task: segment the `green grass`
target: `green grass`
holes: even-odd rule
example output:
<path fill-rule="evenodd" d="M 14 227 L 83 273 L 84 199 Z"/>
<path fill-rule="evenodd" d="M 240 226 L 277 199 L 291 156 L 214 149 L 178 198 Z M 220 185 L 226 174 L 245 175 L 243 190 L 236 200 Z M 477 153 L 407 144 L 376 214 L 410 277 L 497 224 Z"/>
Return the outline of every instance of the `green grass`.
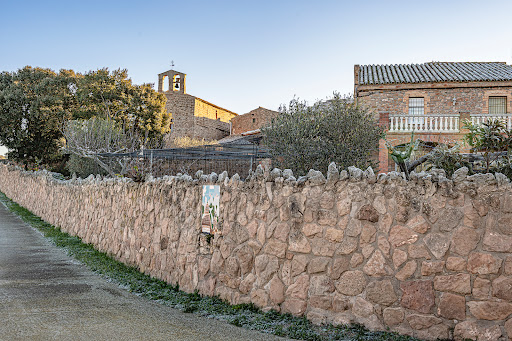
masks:
<path fill-rule="evenodd" d="M 189 294 L 179 290 L 179 286 L 172 285 L 139 272 L 136 268 L 128 266 L 114 259 L 105 253 L 98 251 L 90 244 L 83 243 L 80 238 L 72 236 L 44 221 L 8 198 L 0 191 L 0 202 L 6 205 L 9 210 L 17 215 L 24 221 L 38 230 L 55 245 L 67 250 L 68 254 L 87 266 L 95 272 L 132 292 L 144 297 L 181 310 L 186 313 L 193 313 L 210 318 L 215 318 L 245 328 L 295 339 L 320 341 L 327 340 L 395 340 L 406 341 L 418 339 L 389 332 L 372 332 L 360 325 L 343 326 L 324 325 L 320 326 L 314 325 L 305 318 L 295 317 L 289 314 L 283 314 L 273 311 L 264 312 L 252 304 L 231 305 L 216 297 L 201 296 L 197 292 Z"/>

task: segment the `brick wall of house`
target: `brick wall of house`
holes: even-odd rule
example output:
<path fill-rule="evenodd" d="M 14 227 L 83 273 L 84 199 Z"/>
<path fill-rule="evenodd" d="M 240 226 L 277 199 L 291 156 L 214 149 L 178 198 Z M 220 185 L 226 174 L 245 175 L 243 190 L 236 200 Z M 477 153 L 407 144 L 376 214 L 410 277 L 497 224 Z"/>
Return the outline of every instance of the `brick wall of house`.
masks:
<path fill-rule="evenodd" d="M 366 104 L 377 113 L 400 114 L 406 114 L 408 111 L 408 102 L 410 97 L 424 97 L 425 109 L 425 114 L 477 114 L 488 113 L 488 98 L 491 96 L 507 96 L 507 112 L 512 112 L 512 86 L 504 87 L 498 86 L 499 82 L 489 82 L 489 87 L 461 88 L 448 88 L 449 83 L 444 83 L 438 84 L 439 88 L 427 89 L 373 90 L 359 91 L 357 95 L 358 102 Z"/>
<path fill-rule="evenodd" d="M 507 96 L 507 113 L 512 112 L 512 84 L 508 82 L 475 82 L 474 84 L 460 83 L 439 83 L 384 85 L 367 85 L 356 87 L 357 102 L 368 107 L 374 112 L 376 120 L 382 125 L 389 126 L 389 115 L 402 114 L 408 114 L 409 97 L 424 97 L 424 114 L 456 114 L 460 116 L 459 123 L 459 133 L 416 133 L 414 137 L 429 142 L 443 143 L 451 145 L 462 140 L 463 136 L 467 131 L 463 129 L 464 119 L 468 118 L 473 114 L 488 114 L 488 99 L 492 96 Z M 379 145 L 379 170 L 385 172 L 395 169 L 393 161 L 389 160 L 387 148 L 383 140 Z M 394 133 L 388 132 L 386 138 L 389 143 L 395 146 L 409 142 L 411 137 L 411 133 Z M 463 146 L 462 152 L 468 152 L 468 148 Z"/>
<path fill-rule="evenodd" d="M 238 116 L 231 119 L 232 127 L 232 134 L 241 134 L 241 133 L 258 129 L 267 124 L 271 122 L 269 121 L 278 114 L 278 112 L 260 107 L 242 115 Z"/>

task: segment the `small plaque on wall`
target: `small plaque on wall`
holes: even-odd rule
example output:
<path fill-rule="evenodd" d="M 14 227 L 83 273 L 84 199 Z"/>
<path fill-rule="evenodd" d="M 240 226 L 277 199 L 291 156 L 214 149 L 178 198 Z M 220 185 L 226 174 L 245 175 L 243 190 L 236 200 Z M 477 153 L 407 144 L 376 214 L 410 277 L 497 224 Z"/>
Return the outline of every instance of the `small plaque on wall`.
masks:
<path fill-rule="evenodd" d="M 220 189 L 220 185 L 203 185 L 202 203 L 201 210 L 201 232 L 208 234 L 214 234 L 218 231 L 219 215 Z"/>

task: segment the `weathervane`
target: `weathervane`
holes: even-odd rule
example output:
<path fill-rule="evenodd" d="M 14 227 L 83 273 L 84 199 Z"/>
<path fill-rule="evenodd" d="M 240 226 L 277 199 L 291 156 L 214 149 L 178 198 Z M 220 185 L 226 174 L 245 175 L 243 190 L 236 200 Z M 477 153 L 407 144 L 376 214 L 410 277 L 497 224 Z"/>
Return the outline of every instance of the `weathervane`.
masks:
<path fill-rule="evenodd" d="M 171 66 L 173 69 L 175 65 L 173 59 L 171 62 Z"/>

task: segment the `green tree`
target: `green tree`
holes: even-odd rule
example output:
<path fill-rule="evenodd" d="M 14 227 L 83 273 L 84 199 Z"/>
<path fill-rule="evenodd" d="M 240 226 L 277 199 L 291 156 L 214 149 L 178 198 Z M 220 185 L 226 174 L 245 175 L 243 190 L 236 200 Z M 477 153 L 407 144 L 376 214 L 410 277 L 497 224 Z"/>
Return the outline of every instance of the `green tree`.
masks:
<path fill-rule="evenodd" d="M 128 77 L 126 70 L 117 70 L 110 72 L 107 68 L 82 74 L 76 73 L 71 70 L 62 70 L 58 73 L 49 69 L 26 67 L 14 72 L 4 72 L 0 74 L 0 143 L 9 148 L 9 158 L 27 163 L 51 163 L 62 157 L 62 147 L 66 144 L 62 133 L 66 122 L 75 119 L 90 119 L 95 117 L 112 120 L 119 123 L 127 129 L 140 132 L 142 141 L 160 140 L 163 135 L 169 131 L 170 116 L 165 110 L 166 97 L 154 91 L 150 84 L 134 85 Z"/>
<path fill-rule="evenodd" d="M 59 149 L 62 143 L 61 129 L 64 122 L 71 118 L 72 110 L 76 103 L 72 89 L 69 85 L 74 83 L 75 76 L 73 72 L 68 70 L 62 70 L 58 74 L 49 69 L 26 67 L 12 73 L 4 72 L 0 74 L 0 142 L 9 149 L 9 158 L 28 163 L 49 163 L 59 158 Z"/>
<path fill-rule="evenodd" d="M 73 115 L 73 119 L 86 119 L 97 117 L 109 118 L 121 123 L 125 126 L 133 126 L 142 132 L 148 132 L 155 136 L 167 133 L 170 129 L 170 114 L 165 111 L 166 98 L 164 94 L 154 91 L 151 84 L 134 85 L 128 77 L 127 70 L 115 70 L 111 72 L 105 68 L 95 71 L 91 71 L 78 77 L 76 96 L 79 105 Z"/>
<path fill-rule="evenodd" d="M 470 131 L 464 136 L 464 141 L 471 147 L 473 151 L 482 153 L 485 164 L 485 172 L 487 173 L 491 170 L 491 166 L 499 160 L 501 153 L 509 150 L 512 146 L 512 131 L 508 131 L 503 121 L 495 119 L 484 123 L 477 125 L 468 120 L 464 121 L 464 127 Z"/>
<path fill-rule="evenodd" d="M 364 168 L 375 165 L 374 156 L 377 155 L 379 138 L 383 137 L 383 129 L 377 125 L 371 112 L 350 102 L 350 100 L 335 93 L 332 99 L 324 102 L 319 101 L 310 106 L 305 102 L 294 99 L 290 103 L 288 107 L 281 105 L 280 112 L 271 122 L 269 126 L 262 128 L 265 143 L 268 147 L 272 156 L 273 164 L 280 168 L 289 168 L 299 175 L 306 174 L 310 168 L 326 172 L 330 162 L 334 161 L 342 168 L 353 166 Z"/>

